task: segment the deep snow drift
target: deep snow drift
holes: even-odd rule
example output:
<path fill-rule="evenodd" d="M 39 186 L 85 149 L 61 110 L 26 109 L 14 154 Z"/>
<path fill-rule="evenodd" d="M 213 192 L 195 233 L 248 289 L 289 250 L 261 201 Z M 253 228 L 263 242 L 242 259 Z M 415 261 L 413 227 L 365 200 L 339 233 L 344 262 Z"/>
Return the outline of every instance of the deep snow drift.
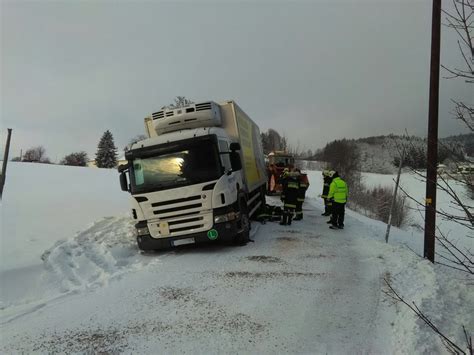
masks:
<path fill-rule="evenodd" d="M 439 339 L 403 305 L 394 303 L 385 293 L 384 279 L 388 279 L 408 301 L 413 301 L 453 340 L 462 344 L 463 337 L 461 325 L 474 330 L 472 280 L 462 273 L 425 261 L 415 254 L 421 251 L 422 235 L 412 228 L 408 232 L 393 227 L 390 243 L 384 244 L 385 225 L 348 210 L 344 231 L 328 230 L 325 218 L 321 217 L 320 172 L 309 172 L 311 186 L 305 206 L 305 219 L 286 228 L 275 223 L 253 224 L 252 238 L 255 242 L 243 247 L 215 246 L 193 246 L 147 255 L 140 254 L 135 245 L 132 221 L 128 217 L 128 195 L 120 191 L 116 171 L 27 164 L 11 164 L 2 207 L 2 240 L 0 326 L 0 353 L 41 352 L 106 352 L 151 353 L 189 352 L 212 353 L 247 352 L 258 353 L 287 352 L 336 353 L 438 353 L 446 351 Z M 418 182 L 407 176 L 402 179 L 407 187 L 419 192 Z M 386 177 L 373 175 L 373 180 L 378 183 Z M 33 232 L 39 241 L 34 243 L 29 239 Z M 74 201 L 74 214 L 68 207 Z"/>
<path fill-rule="evenodd" d="M 77 233 L 85 229 L 94 222 L 104 217 L 113 216 L 126 216 L 128 212 L 128 195 L 120 191 L 117 171 L 112 169 L 94 169 L 82 167 L 71 167 L 42 164 L 9 162 L 3 196 L 1 212 L 1 231 L 2 231 L 0 256 L 1 260 L 0 272 L 8 269 L 33 266 L 41 262 L 41 254 L 58 240 L 71 238 Z"/>

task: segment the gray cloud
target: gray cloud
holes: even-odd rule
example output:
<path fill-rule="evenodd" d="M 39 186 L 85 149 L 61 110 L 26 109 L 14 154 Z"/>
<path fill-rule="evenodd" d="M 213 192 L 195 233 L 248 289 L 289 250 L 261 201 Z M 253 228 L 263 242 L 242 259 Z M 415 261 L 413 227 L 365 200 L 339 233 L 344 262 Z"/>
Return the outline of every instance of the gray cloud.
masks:
<path fill-rule="evenodd" d="M 429 2 L 379 1 L 316 1 L 311 3 L 295 2 L 238 3 L 78 2 L 2 2 L 1 14 L 2 30 L 2 106 L 1 113 L 2 127 L 14 128 L 13 155 L 18 155 L 20 150 L 42 143 L 53 160 L 73 151 L 86 150 L 93 158 L 100 135 L 109 128 L 114 135 L 118 147 L 122 148 L 131 137 L 143 132 L 143 117 L 171 101 L 175 95 L 184 95 L 196 101 L 234 99 L 257 121 L 263 130 L 272 127 L 286 134 L 293 145 L 314 149 L 333 139 L 403 132 L 406 127 L 412 134 L 425 135 L 427 126 L 431 8 Z M 472 100 L 472 92 L 462 83 L 443 80 L 441 84 L 440 136 L 462 132 L 464 128 L 450 117 L 451 97 Z M 459 64 L 455 34 L 443 28 L 442 62 L 449 65 Z"/>

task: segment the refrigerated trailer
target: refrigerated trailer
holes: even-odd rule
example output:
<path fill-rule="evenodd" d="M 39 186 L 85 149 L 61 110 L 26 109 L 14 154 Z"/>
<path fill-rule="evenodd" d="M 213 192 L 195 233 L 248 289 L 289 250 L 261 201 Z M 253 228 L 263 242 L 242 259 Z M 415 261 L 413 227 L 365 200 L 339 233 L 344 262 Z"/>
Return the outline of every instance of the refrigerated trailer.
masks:
<path fill-rule="evenodd" d="M 132 215 L 136 225 L 138 247 L 143 250 L 156 250 L 186 244 L 205 242 L 230 241 L 239 244 L 248 242 L 252 217 L 265 206 L 266 170 L 259 128 L 233 100 L 219 103 L 209 101 L 172 109 L 162 109 L 145 118 L 145 127 L 149 138 L 130 145 L 125 154 L 127 164 L 119 166 L 121 189 L 131 193 Z"/>

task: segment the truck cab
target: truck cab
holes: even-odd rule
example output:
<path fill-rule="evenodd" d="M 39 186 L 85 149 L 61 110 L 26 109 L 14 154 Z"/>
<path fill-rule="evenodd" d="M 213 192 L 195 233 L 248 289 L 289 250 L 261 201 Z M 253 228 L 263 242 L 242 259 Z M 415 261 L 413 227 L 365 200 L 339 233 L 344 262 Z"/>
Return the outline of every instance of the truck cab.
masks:
<path fill-rule="evenodd" d="M 207 110 L 195 111 L 199 104 L 186 108 L 173 110 L 173 115 L 169 114 L 170 110 L 164 110 L 151 116 L 159 117 L 154 120 L 149 117 L 145 119 L 146 129 L 150 138 L 131 145 L 126 152 L 127 165 L 119 167 L 122 189 L 131 193 L 132 215 L 136 223 L 138 247 L 143 250 L 161 249 L 179 245 L 220 240 L 244 243 L 249 239 L 250 218 L 262 204 L 262 188 L 255 188 L 249 184 L 249 177 L 242 163 L 245 159 L 241 144 L 242 134 L 237 126 L 236 115 L 224 112 L 218 104 L 212 103 Z"/>

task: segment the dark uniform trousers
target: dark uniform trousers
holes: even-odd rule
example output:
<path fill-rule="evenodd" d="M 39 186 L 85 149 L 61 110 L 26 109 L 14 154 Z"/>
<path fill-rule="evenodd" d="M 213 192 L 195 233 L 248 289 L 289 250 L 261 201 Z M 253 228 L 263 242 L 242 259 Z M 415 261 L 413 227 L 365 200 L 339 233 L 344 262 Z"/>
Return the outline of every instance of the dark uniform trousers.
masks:
<path fill-rule="evenodd" d="M 328 198 L 329 189 L 330 185 L 330 179 L 326 177 L 324 179 L 323 192 L 321 196 L 323 198 L 325 210 L 324 211 L 324 215 L 328 216 L 331 215 L 331 209 L 332 203 Z"/>
<path fill-rule="evenodd" d="M 298 191 L 298 195 L 296 205 L 295 216 L 295 220 L 299 220 L 303 219 L 303 215 L 302 206 L 304 202 L 305 198 L 305 194 L 308 187 L 306 183 L 300 183 L 300 185 Z"/>
<path fill-rule="evenodd" d="M 345 206 L 345 203 L 339 203 L 332 201 L 332 214 L 331 221 L 334 226 L 344 227 Z"/>
<path fill-rule="evenodd" d="M 291 225 L 294 212 L 297 206 L 298 189 L 299 185 L 296 179 L 286 178 L 283 184 L 283 189 L 282 198 L 284 206 L 282 217 L 280 224 L 285 225 Z"/>

